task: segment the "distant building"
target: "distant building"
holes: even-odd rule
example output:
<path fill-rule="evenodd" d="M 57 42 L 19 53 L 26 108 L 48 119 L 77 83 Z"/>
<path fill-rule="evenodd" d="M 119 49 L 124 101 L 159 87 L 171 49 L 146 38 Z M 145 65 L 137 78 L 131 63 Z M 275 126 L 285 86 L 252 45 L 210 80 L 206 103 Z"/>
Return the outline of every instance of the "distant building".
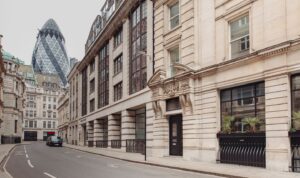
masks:
<path fill-rule="evenodd" d="M 24 105 L 25 91 L 25 84 L 22 78 L 19 74 L 19 68 L 24 62 L 5 51 L 1 48 L 1 53 L 4 65 L 5 70 L 5 74 L 3 78 L 3 91 L 1 88 L 1 98 L 2 102 L 1 104 L 3 108 L 3 113 L 1 123 L 0 131 L 2 143 L 13 143 L 21 141 L 22 128 L 23 114 Z M 11 139 L 12 136 L 16 139 Z M 3 77 L 3 72 L 2 75 Z"/>
<path fill-rule="evenodd" d="M 0 35 L 0 133 L 2 133 L 2 129 L 1 124 L 2 124 L 4 119 L 3 116 L 3 105 L 4 101 L 3 94 L 3 87 L 4 83 L 3 83 L 5 71 L 4 64 L 1 51 L 2 47 L 1 42 L 2 35 Z"/>
<path fill-rule="evenodd" d="M 70 69 L 72 69 L 74 65 L 78 62 L 78 59 L 74 58 L 70 58 Z"/>
<path fill-rule="evenodd" d="M 32 60 L 32 64 L 35 72 L 46 74 L 58 74 L 60 78 L 62 85 L 66 85 L 67 81 L 66 77 L 68 74 L 70 69 L 69 60 L 65 47 L 65 40 L 57 24 L 53 19 L 49 19 L 44 25 L 38 34 L 36 44 L 33 53 Z"/>
<path fill-rule="evenodd" d="M 68 132 L 69 116 L 69 93 L 67 89 L 66 91 L 62 93 L 58 100 L 58 134 L 65 142 L 69 143 L 68 136 Z M 70 142 L 71 144 L 71 139 Z M 74 145 L 74 140 L 73 143 Z"/>
<path fill-rule="evenodd" d="M 57 134 L 57 120 L 58 116 L 57 109 L 58 97 L 61 92 L 60 83 L 60 79 L 58 75 L 50 74 L 44 74 L 34 73 L 32 66 L 28 65 L 21 65 L 20 70 L 20 74 L 22 74 L 26 82 L 26 106 L 24 111 L 23 133 L 22 138 L 26 141 L 30 141 L 45 140 L 48 136 Z"/>

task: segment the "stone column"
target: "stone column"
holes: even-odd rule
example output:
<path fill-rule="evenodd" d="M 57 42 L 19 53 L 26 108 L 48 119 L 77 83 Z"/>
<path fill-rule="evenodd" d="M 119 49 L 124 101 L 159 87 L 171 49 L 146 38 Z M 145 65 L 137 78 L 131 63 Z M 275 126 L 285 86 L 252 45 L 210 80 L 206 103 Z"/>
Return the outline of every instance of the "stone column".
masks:
<path fill-rule="evenodd" d="M 266 123 L 266 165 L 267 169 L 279 171 L 289 171 L 289 163 L 291 159 L 290 154 L 290 146 L 289 139 L 288 135 L 291 111 L 290 96 L 290 80 L 288 75 L 282 75 L 280 76 L 270 77 L 265 80 L 265 101 Z"/>
<path fill-rule="evenodd" d="M 93 124 L 91 122 L 87 122 L 87 133 L 88 135 L 87 140 L 87 144 L 88 146 L 88 141 L 93 141 Z"/>
<path fill-rule="evenodd" d="M 109 143 L 108 141 L 108 146 L 111 147 L 111 140 L 121 140 L 121 115 L 109 115 L 108 118 L 108 137 Z"/>
<path fill-rule="evenodd" d="M 94 136 L 93 134 L 94 138 L 94 146 L 96 146 L 96 141 L 102 140 L 101 137 L 101 130 L 100 126 L 101 128 L 100 124 L 100 120 L 99 119 L 95 119 L 97 120 L 94 120 Z"/>
<path fill-rule="evenodd" d="M 124 110 L 121 114 L 122 118 L 121 119 L 121 131 L 122 149 L 126 150 L 126 139 L 135 139 L 135 113 L 134 111 Z"/>

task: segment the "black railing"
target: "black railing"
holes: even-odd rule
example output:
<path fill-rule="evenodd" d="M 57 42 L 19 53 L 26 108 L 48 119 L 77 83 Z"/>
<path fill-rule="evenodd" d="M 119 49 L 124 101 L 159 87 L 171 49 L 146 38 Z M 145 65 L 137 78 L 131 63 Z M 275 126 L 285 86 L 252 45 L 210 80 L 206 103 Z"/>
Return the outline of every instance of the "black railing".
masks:
<path fill-rule="evenodd" d="M 108 146 L 108 141 L 106 140 L 100 140 L 96 141 L 96 147 L 103 148 L 107 148 Z"/>
<path fill-rule="evenodd" d="M 1 144 L 12 144 L 21 143 L 21 137 L 19 136 L 8 136 L 2 135 L 1 138 Z"/>
<path fill-rule="evenodd" d="M 295 131 L 297 132 L 290 132 L 289 135 L 291 143 L 291 147 L 292 163 L 291 161 L 292 165 L 291 168 L 293 172 L 300 172 L 300 131 Z"/>
<path fill-rule="evenodd" d="M 121 140 L 111 140 L 111 148 L 121 148 Z"/>
<path fill-rule="evenodd" d="M 139 153 L 145 154 L 145 140 L 143 139 L 127 139 L 126 142 L 126 152 Z"/>
<path fill-rule="evenodd" d="M 94 145 L 94 141 L 88 141 L 88 147 L 93 147 Z"/>
<path fill-rule="evenodd" d="M 250 166 L 261 167 L 265 167 L 266 165 L 265 156 L 265 152 L 266 140 L 265 133 L 236 133 L 226 134 L 220 133 L 216 135 L 218 136 L 220 148 L 219 153 L 219 161 L 222 163 L 236 164 Z"/>

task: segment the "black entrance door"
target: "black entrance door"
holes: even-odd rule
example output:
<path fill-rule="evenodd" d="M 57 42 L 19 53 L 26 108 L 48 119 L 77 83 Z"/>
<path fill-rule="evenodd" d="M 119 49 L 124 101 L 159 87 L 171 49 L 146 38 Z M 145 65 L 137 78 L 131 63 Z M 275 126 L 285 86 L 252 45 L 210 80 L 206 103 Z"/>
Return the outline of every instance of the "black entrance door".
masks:
<path fill-rule="evenodd" d="M 24 141 L 37 141 L 37 131 L 24 131 Z"/>
<path fill-rule="evenodd" d="M 169 140 L 170 146 L 169 144 L 170 150 L 170 155 L 182 156 L 182 115 L 173 115 L 175 116 L 170 116 L 169 121 Z"/>

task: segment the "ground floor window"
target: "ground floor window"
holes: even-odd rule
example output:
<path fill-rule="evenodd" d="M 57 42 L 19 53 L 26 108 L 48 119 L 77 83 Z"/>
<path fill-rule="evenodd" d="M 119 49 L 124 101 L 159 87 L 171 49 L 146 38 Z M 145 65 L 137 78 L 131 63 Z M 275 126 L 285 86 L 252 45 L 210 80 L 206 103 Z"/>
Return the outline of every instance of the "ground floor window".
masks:
<path fill-rule="evenodd" d="M 242 132 L 240 133 L 248 132 L 265 131 L 265 86 L 263 81 L 258 83 L 250 84 L 223 90 L 221 92 L 221 115 L 222 131 L 227 132 Z"/>
<path fill-rule="evenodd" d="M 135 116 L 136 122 L 136 139 L 145 139 L 145 126 L 146 114 L 146 110 L 147 109 L 144 108 L 136 110 L 136 118 Z"/>

